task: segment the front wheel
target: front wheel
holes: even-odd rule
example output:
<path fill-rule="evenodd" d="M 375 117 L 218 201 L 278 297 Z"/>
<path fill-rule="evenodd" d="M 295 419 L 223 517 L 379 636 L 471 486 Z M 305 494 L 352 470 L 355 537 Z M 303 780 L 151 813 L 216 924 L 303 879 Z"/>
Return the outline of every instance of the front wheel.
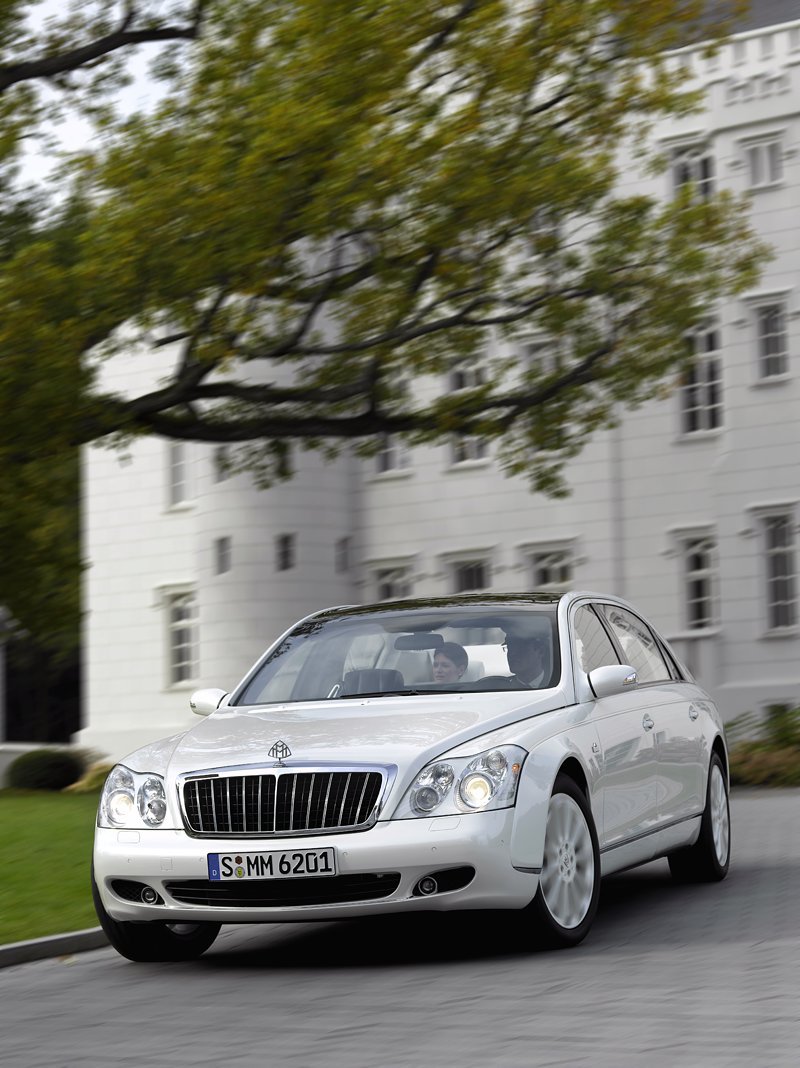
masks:
<path fill-rule="evenodd" d="M 729 802 L 726 777 L 720 756 L 713 752 L 710 763 L 706 799 L 699 836 L 695 844 L 669 855 L 668 860 L 672 877 L 681 882 L 707 882 L 720 881 L 727 875 L 730 859 L 730 821 Z"/>
<path fill-rule="evenodd" d="M 198 923 L 134 922 L 116 921 L 105 911 L 95 880 L 92 876 L 92 891 L 94 906 L 101 926 L 114 949 L 123 956 L 135 962 L 150 962 L 183 961 L 196 959 L 212 945 L 222 926 L 218 923 Z"/>
<path fill-rule="evenodd" d="M 543 862 L 537 893 L 527 910 L 534 922 L 534 939 L 538 944 L 554 947 L 567 947 L 579 944 L 587 935 L 598 907 L 600 887 L 600 863 L 598 839 L 588 799 L 572 779 L 560 774 L 556 779 L 548 808 L 545 836 Z"/>

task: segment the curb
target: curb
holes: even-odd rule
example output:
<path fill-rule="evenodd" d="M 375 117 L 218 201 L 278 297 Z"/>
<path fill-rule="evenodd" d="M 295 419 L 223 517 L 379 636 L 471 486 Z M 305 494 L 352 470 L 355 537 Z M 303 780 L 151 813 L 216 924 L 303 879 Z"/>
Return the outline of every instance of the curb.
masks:
<path fill-rule="evenodd" d="M 90 929 L 17 942 L 0 946 L 0 968 L 8 967 L 13 965 L 92 950 L 108 945 L 108 939 L 100 926 Z"/>

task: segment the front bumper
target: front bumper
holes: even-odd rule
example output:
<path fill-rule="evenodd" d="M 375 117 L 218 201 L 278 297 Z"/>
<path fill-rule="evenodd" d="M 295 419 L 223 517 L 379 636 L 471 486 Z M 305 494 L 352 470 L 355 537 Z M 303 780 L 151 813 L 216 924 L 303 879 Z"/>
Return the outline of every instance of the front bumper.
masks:
<path fill-rule="evenodd" d="M 182 830 L 121 831 L 103 828 L 95 829 L 94 875 L 105 909 L 116 921 L 215 922 L 229 923 L 327 920 L 410 911 L 489 909 L 520 909 L 531 901 L 538 887 L 538 873 L 514 869 L 510 860 L 514 808 L 470 815 L 379 822 L 368 831 L 347 834 L 273 839 L 191 838 Z M 314 904 L 225 906 L 191 905 L 176 901 L 168 887 L 180 881 L 208 879 L 207 854 L 244 853 L 335 847 L 340 875 L 399 872 L 399 883 L 394 891 L 381 899 Z M 420 897 L 412 892 L 421 878 L 433 872 L 466 867 L 474 868 L 475 875 L 463 888 Z M 164 902 L 153 905 L 123 899 L 111 886 L 117 880 L 137 882 L 152 887 Z"/>

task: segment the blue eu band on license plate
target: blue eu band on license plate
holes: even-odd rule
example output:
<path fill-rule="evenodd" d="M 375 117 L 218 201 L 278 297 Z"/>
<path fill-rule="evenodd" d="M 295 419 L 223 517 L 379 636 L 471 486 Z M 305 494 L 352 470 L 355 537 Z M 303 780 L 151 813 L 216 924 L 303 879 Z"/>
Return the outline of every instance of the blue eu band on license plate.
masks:
<path fill-rule="evenodd" d="M 336 858 L 334 848 L 328 847 L 323 849 L 275 851 L 256 853 L 207 854 L 209 881 L 261 879 L 279 879 L 305 877 L 332 876 L 336 874 Z"/>

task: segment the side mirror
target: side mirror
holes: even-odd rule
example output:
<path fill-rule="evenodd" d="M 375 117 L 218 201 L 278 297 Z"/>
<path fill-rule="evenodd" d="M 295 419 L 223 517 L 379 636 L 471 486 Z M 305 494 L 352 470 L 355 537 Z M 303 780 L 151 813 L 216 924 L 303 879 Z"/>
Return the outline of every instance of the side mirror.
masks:
<path fill-rule="evenodd" d="M 638 685 L 638 676 L 633 666 L 622 664 L 602 666 L 593 670 L 588 675 L 589 684 L 595 697 L 599 698 L 611 696 L 635 689 Z"/>
<path fill-rule="evenodd" d="M 227 695 L 227 691 L 216 688 L 209 688 L 196 691 L 190 697 L 190 705 L 192 712 L 201 716 L 205 716 L 209 715 L 217 709 L 222 701 Z"/>

